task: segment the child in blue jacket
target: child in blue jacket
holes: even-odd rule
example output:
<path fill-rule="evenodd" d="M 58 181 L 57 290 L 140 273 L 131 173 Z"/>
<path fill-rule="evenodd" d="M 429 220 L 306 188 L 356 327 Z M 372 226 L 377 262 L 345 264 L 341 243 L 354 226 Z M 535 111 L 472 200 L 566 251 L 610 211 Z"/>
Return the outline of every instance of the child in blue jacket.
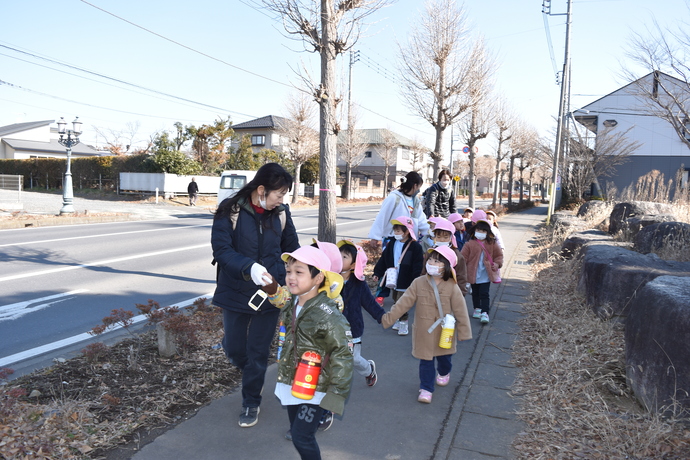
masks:
<path fill-rule="evenodd" d="M 354 346 L 354 370 L 364 377 L 368 386 L 374 386 L 377 380 L 375 361 L 362 358 L 361 351 L 364 326 L 362 311 L 363 307 L 379 324 L 385 311 L 376 301 L 364 277 L 364 268 L 367 262 L 367 256 L 361 247 L 348 240 L 341 240 L 337 244 L 340 250 L 343 262 L 341 274 L 345 282 L 341 295 L 344 303 L 343 314 L 350 324 Z"/>

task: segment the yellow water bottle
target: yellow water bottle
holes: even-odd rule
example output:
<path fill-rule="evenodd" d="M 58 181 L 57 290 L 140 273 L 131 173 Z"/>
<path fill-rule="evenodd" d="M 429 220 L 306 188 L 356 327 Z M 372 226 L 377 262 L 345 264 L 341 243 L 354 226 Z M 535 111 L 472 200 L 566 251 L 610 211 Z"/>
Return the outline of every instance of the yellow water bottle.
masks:
<path fill-rule="evenodd" d="M 439 345 L 440 348 L 449 349 L 451 348 L 453 343 L 455 332 L 455 319 L 451 314 L 446 314 L 442 323 L 442 327 Z"/>

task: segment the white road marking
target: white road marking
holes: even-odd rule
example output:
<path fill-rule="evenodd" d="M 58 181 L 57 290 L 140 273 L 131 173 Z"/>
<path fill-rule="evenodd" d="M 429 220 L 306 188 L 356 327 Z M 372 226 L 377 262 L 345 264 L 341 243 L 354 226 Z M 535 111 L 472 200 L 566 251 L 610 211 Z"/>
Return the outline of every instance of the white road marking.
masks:
<path fill-rule="evenodd" d="M 91 334 L 87 333 L 83 333 L 70 337 L 18 353 L 0 358 L 0 367 L 5 367 L 14 363 L 38 356 L 55 350 L 93 338 Z M 190 305 L 199 298 L 204 297 L 211 298 L 213 293 L 204 295 L 183 301 L 173 305 L 184 308 Z M 138 323 L 147 319 L 145 315 L 138 315 L 132 319 L 134 324 Z M 110 331 L 121 329 L 120 325 L 107 330 Z"/>
<path fill-rule="evenodd" d="M 97 266 L 101 266 L 115 263 L 130 260 L 154 256 L 189 250 L 202 248 L 210 246 L 210 242 L 203 244 L 147 253 L 130 256 L 99 261 L 91 263 L 74 265 L 63 267 L 39 271 L 8 276 L 0 278 L 0 282 L 32 277 L 72 270 Z"/>
<path fill-rule="evenodd" d="M 113 236 L 152 232 L 159 232 L 191 228 L 202 227 L 211 227 L 210 223 L 204 225 L 196 225 L 179 227 L 163 228 L 131 231 L 112 233 L 108 233 L 83 236 L 41 240 L 12 243 L 4 244 L 0 244 L 0 247 L 15 246 L 54 242 L 73 240 L 80 240 L 90 238 L 110 237 Z"/>
<path fill-rule="evenodd" d="M 88 291 L 87 289 L 81 289 L 30 300 L 2 306 L 0 306 L 0 322 L 4 321 L 17 319 L 27 314 L 50 307 L 54 304 L 64 301 L 77 294 Z"/>

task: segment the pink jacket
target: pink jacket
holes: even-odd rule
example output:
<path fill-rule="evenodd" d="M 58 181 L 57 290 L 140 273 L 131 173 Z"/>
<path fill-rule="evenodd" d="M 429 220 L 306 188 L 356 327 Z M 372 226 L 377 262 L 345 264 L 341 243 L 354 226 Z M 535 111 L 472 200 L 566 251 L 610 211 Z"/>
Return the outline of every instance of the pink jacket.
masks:
<path fill-rule="evenodd" d="M 503 251 L 496 243 L 490 244 L 485 241 L 481 243 L 477 239 L 472 239 L 463 246 L 461 253 L 465 258 L 467 269 L 467 279 L 469 283 L 476 284 L 477 271 L 481 253 L 485 248 L 497 266 L 501 268 L 503 264 Z M 491 281 L 495 281 L 499 271 L 493 271 L 489 259 L 486 253 L 484 255 L 484 263 L 488 274 Z"/>

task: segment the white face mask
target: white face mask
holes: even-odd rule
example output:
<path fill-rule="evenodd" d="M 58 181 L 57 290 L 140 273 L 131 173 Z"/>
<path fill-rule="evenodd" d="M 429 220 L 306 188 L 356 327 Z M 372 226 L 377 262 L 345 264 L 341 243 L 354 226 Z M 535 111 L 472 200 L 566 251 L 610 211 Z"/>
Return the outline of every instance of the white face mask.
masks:
<path fill-rule="evenodd" d="M 265 198 L 265 193 L 262 200 L 260 197 L 259 202 L 259 206 L 264 209 L 267 210 L 268 210 Z"/>
<path fill-rule="evenodd" d="M 427 274 L 428 274 L 433 277 L 438 277 L 442 275 L 443 268 L 442 270 L 442 268 L 435 265 L 433 265 L 427 262 L 426 267 Z"/>
<path fill-rule="evenodd" d="M 394 237 L 396 241 L 401 241 L 403 239 L 403 235 L 401 234 L 394 234 Z"/>
<path fill-rule="evenodd" d="M 487 233 L 485 232 L 475 232 L 475 237 L 479 240 L 485 240 L 487 236 Z"/>
<path fill-rule="evenodd" d="M 441 187 L 445 188 L 444 189 L 448 187 L 450 183 L 450 181 L 441 181 L 440 183 Z"/>
<path fill-rule="evenodd" d="M 443 242 L 435 241 L 435 246 L 440 247 L 448 247 L 450 246 L 450 242 Z"/>

